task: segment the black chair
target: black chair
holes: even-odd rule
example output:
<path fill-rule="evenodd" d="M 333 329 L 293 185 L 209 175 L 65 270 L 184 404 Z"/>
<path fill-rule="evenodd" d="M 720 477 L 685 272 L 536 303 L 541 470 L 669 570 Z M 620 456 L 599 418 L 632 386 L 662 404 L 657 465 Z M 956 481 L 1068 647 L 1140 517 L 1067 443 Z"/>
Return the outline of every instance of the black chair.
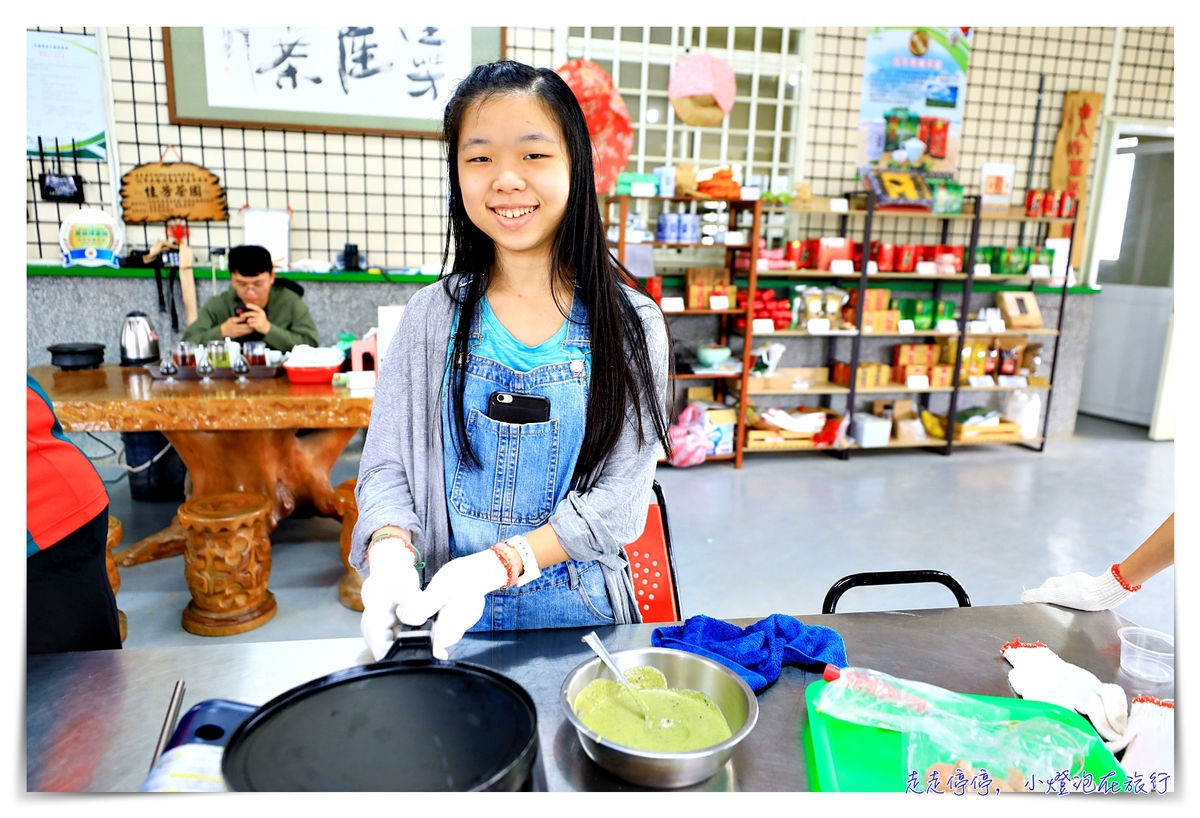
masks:
<path fill-rule="evenodd" d="M 838 601 L 845 592 L 855 587 L 908 584 L 934 583 L 943 585 L 953 593 L 960 607 L 971 607 L 970 599 L 961 584 L 950 575 L 936 570 L 899 570 L 855 573 L 841 578 L 831 586 L 825 597 L 822 607 L 822 614 L 833 614 Z"/>

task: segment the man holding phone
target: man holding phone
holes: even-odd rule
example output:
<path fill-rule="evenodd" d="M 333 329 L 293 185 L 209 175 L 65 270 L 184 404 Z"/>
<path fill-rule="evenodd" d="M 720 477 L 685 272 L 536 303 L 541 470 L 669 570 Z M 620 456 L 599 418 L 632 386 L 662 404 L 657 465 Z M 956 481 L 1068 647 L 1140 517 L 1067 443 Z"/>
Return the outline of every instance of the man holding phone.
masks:
<path fill-rule="evenodd" d="M 229 253 L 231 288 L 213 297 L 205 303 L 196 320 L 187 329 L 182 340 L 194 343 L 201 343 L 228 338 L 241 342 L 263 340 L 270 348 L 287 352 L 298 344 L 319 345 L 317 329 L 310 313 L 302 298 L 303 288 L 295 282 L 276 278 L 270 254 L 264 247 L 251 245 L 232 248 Z"/>

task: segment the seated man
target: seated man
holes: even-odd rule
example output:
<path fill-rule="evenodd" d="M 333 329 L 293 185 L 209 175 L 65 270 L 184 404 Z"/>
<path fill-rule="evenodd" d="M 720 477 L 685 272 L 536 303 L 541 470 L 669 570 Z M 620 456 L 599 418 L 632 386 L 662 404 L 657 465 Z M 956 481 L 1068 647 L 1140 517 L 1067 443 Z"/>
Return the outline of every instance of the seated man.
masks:
<path fill-rule="evenodd" d="M 269 348 L 286 352 L 298 344 L 319 345 L 317 329 L 309 311 L 302 298 L 303 289 L 294 282 L 276 278 L 270 253 L 262 246 L 238 246 L 228 251 L 232 287 L 207 300 L 196 319 L 187 329 L 182 340 L 193 343 L 203 343 L 228 337 L 239 342 L 263 340 Z"/>

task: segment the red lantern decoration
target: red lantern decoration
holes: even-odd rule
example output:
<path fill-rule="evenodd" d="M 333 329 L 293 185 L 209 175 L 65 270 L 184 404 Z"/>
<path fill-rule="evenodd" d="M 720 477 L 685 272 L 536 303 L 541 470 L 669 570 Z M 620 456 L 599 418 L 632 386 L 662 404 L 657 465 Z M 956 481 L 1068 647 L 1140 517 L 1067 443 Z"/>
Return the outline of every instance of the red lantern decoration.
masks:
<path fill-rule="evenodd" d="M 585 59 L 573 59 L 556 70 L 571 89 L 582 109 L 592 143 L 596 193 L 603 194 L 615 185 L 618 174 L 624 170 L 632 150 L 633 139 L 631 117 L 621 96 L 609 75 L 597 64 Z"/>

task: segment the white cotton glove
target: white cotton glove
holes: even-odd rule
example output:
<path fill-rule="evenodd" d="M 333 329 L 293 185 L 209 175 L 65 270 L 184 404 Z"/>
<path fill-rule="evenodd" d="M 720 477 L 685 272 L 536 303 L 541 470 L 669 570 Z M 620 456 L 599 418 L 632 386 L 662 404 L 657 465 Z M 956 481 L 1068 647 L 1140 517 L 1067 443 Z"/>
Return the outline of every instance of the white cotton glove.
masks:
<path fill-rule="evenodd" d="M 1114 574 L 1112 567 L 1102 575 L 1093 577 L 1079 571 L 1066 576 L 1049 578 L 1041 587 L 1023 591 L 1021 601 L 1025 603 L 1049 603 L 1086 611 L 1096 611 L 1112 609 L 1132 596 L 1136 592 L 1125 589 Z"/>
<path fill-rule="evenodd" d="M 382 660 L 392 645 L 399 624 L 422 625 L 426 619 L 413 612 L 413 605 L 420 595 L 420 580 L 415 565 L 415 554 L 399 537 L 378 540 L 369 550 L 370 575 L 362 583 L 361 596 L 364 608 L 361 620 L 361 631 L 376 661 Z"/>
<path fill-rule="evenodd" d="M 1095 675 L 1075 665 L 1066 662 L 1046 646 L 1039 643 L 1024 644 L 1017 641 L 1004 646 L 1002 654 L 1014 668 L 1009 672 L 1009 681 L 1014 691 L 1023 698 L 1049 702 L 1078 712 L 1087 716 L 1101 737 L 1108 741 L 1118 739 L 1126 731 L 1128 703 L 1124 690 L 1118 685 L 1101 683 Z"/>
<path fill-rule="evenodd" d="M 1133 700 L 1125 733 L 1119 740 L 1105 744 L 1113 752 L 1125 749 L 1121 764 L 1128 775 L 1141 774 L 1149 789 L 1151 776 L 1155 775 L 1155 782 L 1166 773 L 1165 791 L 1173 791 L 1174 767 L 1174 704 L 1149 696 L 1137 696 Z M 1156 788 L 1158 792 L 1164 791 L 1164 785 L 1158 784 Z"/>
<path fill-rule="evenodd" d="M 432 627 L 432 649 L 434 658 L 448 659 L 447 648 L 457 643 L 468 629 L 478 622 L 483 612 L 486 595 L 506 585 L 509 579 L 507 569 L 495 550 L 489 549 L 452 560 L 440 569 L 410 608 L 423 622 L 436 614 L 437 618 Z"/>

